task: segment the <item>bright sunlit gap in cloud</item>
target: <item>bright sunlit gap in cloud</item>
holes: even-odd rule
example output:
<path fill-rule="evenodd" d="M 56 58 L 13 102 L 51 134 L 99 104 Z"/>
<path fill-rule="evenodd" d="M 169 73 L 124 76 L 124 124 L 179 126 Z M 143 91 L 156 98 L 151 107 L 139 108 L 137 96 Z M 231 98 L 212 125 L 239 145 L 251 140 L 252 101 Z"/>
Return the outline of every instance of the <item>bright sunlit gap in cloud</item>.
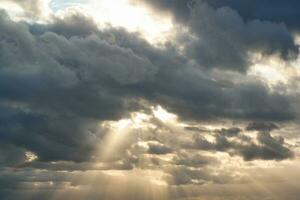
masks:
<path fill-rule="evenodd" d="M 173 26 L 170 16 L 162 15 L 155 13 L 149 9 L 135 3 L 130 2 L 130 0 L 92 0 L 68 2 L 68 4 L 62 4 L 56 0 L 55 7 L 53 7 L 58 13 L 62 12 L 66 8 L 73 8 L 82 10 L 93 17 L 96 22 L 101 26 L 105 26 L 109 24 L 115 27 L 122 27 L 129 31 L 134 32 L 138 32 L 150 42 L 155 43 L 164 41 L 170 32 Z"/>
<path fill-rule="evenodd" d="M 101 126 L 105 127 L 114 131 L 118 133 L 126 131 L 128 129 L 136 129 L 143 128 L 147 126 L 149 126 L 152 116 L 153 117 L 163 122 L 171 122 L 176 123 L 177 117 L 175 114 L 169 112 L 162 107 L 163 106 L 157 105 L 159 106 L 152 106 L 151 109 L 152 113 L 148 113 L 136 112 L 131 113 L 129 118 L 119 119 L 121 120 L 115 121 L 105 121 Z"/>
<path fill-rule="evenodd" d="M 27 151 L 26 153 L 25 151 L 25 162 L 31 162 L 39 158 L 38 157 L 38 156 L 32 152 L 31 151 Z"/>
<path fill-rule="evenodd" d="M 110 156 L 114 154 L 118 150 L 125 140 L 132 136 L 132 134 L 136 134 L 135 138 L 139 138 L 139 134 L 144 130 L 153 130 L 157 128 L 156 124 L 152 122 L 153 119 L 157 119 L 162 123 L 175 126 L 178 125 L 177 116 L 174 114 L 170 113 L 159 105 L 151 107 L 151 112 L 147 113 L 141 112 L 135 112 L 131 113 L 129 117 L 125 118 L 115 121 L 105 121 L 100 124 L 101 128 L 107 132 L 107 133 L 103 141 L 105 141 L 101 145 L 104 149 L 100 148 L 99 153 L 96 157 L 98 157 L 102 160 L 106 160 L 110 159 Z"/>
<path fill-rule="evenodd" d="M 292 79 L 300 75 L 300 71 L 299 64 L 300 63 L 299 58 L 294 60 L 288 61 L 283 60 L 277 56 L 273 56 L 267 57 L 264 56 L 259 53 L 254 53 L 252 59 L 252 63 L 253 63 L 248 72 L 248 75 L 256 77 L 265 82 L 271 89 L 279 84 L 286 84 Z"/>
<path fill-rule="evenodd" d="M 110 23 L 114 26 L 124 27 L 128 30 L 141 32 L 147 39 L 151 41 L 158 40 L 162 39 L 168 32 L 172 27 L 171 19 L 164 16 L 160 16 L 152 12 L 148 9 L 131 3 L 127 0 L 103 0 L 99 1 L 95 0 L 91 0 L 89 4 L 91 5 L 90 7 L 92 15 L 100 22 L 106 22 Z"/>
<path fill-rule="evenodd" d="M 155 117 L 160 120 L 164 122 L 171 121 L 173 121 L 177 119 L 177 116 L 174 114 L 168 112 L 160 106 L 156 106 L 158 107 L 152 107 L 152 110 Z"/>

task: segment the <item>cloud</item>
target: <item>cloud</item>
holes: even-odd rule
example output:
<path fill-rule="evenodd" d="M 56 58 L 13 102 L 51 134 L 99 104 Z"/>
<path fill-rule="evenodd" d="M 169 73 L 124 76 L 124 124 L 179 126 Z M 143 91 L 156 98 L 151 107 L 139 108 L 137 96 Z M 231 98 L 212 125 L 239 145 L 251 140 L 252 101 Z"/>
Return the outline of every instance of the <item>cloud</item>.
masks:
<path fill-rule="evenodd" d="M 169 184 L 172 185 L 176 185 L 180 186 L 185 185 L 202 185 L 208 182 L 211 182 L 215 184 L 223 184 L 228 183 L 228 182 L 233 179 L 226 173 L 222 174 L 217 175 L 219 176 L 214 175 L 211 171 L 204 169 L 194 169 L 186 167 L 179 166 L 171 168 L 170 168 L 166 170 L 171 176 L 167 176 L 165 177 Z"/>
<path fill-rule="evenodd" d="M 198 168 L 208 165 L 211 165 L 217 163 L 217 160 L 212 157 L 206 156 L 204 156 L 200 154 L 194 154 L 194 155 L 190 153 L 178 153 L 176 157 L 174 159 L 175 164 L 181 166 L 193 167 Z"/>
<path fill-rule="evenodd" d="M 20 6 L 24 12 L 24 16 L 29 18 L 32 19 L 39 19 L 48 15 L 50 11 L 49 10 L 48 3 L 49 5 L 50 0 L 30 0 L 26 1 L 20 0 L 4 0 L 4 2 L 9 2 L 14 3 Z"/>
<path fill-rule="evenodd" d="M 204 1 L 146 1 L 145 2 L 159 9 L 168 10 L 175 16 L 175 20 L 188 29 L 188 32 L 179 33 L 181 40 L 185 41 L 184 48 L 184 53 L 195 60 L 201 67 L 208 69 L 214 68 L 231 70 L 235 71 L 246 72 L 250 65 L 253 64 L 253 56 L 259 54 L 266 56 L 279 55 L 283 60 L 288 60 L 294 58 L 298 55 L 298 47 L 295 43 L 293 37 L 285 25 L 283 24 L 257 19 L 245 21 L 237 12 L 229 7 L 222 7 L 214 8 Z"/>
<path fill-rule="evenodd" d="M 204 137 L 198 134 L 194 134 L 194 142 L 191 144 L 185 144 L 184 147 L 188 148 L 192 148 L 208 151 L 215 151 L 226 152 L 233 156 L 237 155 L 242 156 L 245 161 L 249 161 L 258 159 L 265 160 L 282 160 L 292 158 L 294 157 L 294 152 L 287 147 L 284 141 L 284 138 L 280 136 L 274 137 L 269 133 L 270 129 L 263 129 L 262 132 L 258 132 L 257 135 L 256 140 L 249 137 L 243 134 L 238 134 L 230 135 L 226 134 L 225 128 L 223 131 L 217 130 L 217 133 L 214 137 L 215 141 L 213 142 L 209 141 Z M 233 136 L 234 140 L 231 140 Z"/>
<path fill-rule="evenodd" d="M 253 131 L 253 130 L 260 131 L 265 131 L 269 132 L 275 129 L 279 129 L 279 128 L 276 124 L 269 122 L 253 122 L 249 124 L 246 128 L 246 130 Z"/>
<path fill-rule="evenodd" d="M 148 144 L 148 148 L 149 146 L 148 153 L 153 154 L 165 154 L 172 153 L 173 150 L 169 147 L 164 145 L 165 144 L 161 144 L 156 142 L 155 143 L 151 142 L 149 143 Z"/>
<path fill-rule="evenodd" d="M 216 132 L 225 136 L 230 137 L 234 137 L 238 135 L 239 135 L 239 134 L 242 130 L 240 128 L 236 127 L 232 127 L 228 129 L 223 128 L 219 130 L 216 130 Z"/>
<path fill-rule="evenodd" d="M 175 18 L 180 21 L 184 21 L 188 20 L 191 11 L 190 11 L 189 7 L 198 2 L 204 2 L 215 8 L 229 7 L 235 10 L 242 16 L 245 21 L 256 19 L 259 19 L 263 21 L 270 21 L 280 23 L 284 23 L 293 30 L 299 30 L 300 25 L 296 18 L 299 18 L 299 14 L 298 10 L 300 6 L 300 2 L 296 0 L 292 0 L 288 2 L 280 0 L 275 0 L 271 2 L 267 0 L 249 0 L 242 2 L 237 1 L 233 0 L 221 0 L 223 1 L 215 0 L 174 0 L 170 1 L 166 0 L 144 0 L 143 2 L 157 9 L 174 14 Z"/>
<path fill-rule="evenodd" d="M 130 33 L 123 29 L 111 28 L 99 30 L 91 18 L 75 13 L 63 19 L 55 19 L 52 23 L 44 25 L 13 21 L 2 11 L 0 17 L 0 53 L 0 96 L 2 115 L 1 137 L 3 141 L 12 145 L 16 145 L 36 153 L 40 160 L 45 161 L 55 160 L 84 161 L 91 159 L 91 154 L 105 133 L 99 126 L 100 121 L 119 119 L 145 106 L 138 101 L 145 100 L 150 104 L 160 104 L 172 113 L 179 114 L 180 119 L 193 120 L 206 120 L 228 118 L 235 119 L 276 120 L 281 121 L 294 119 L 295 116 L 287 98 L 283 95 L 273 92 L 260 81 L 233 84 L 229 87 L 225 87 L 219 84 L 204 71 L 190 64 L 189 59 L 179 53 L 174 45 L 168 44 L 161 48 L 154 47 L 136 34 Z M 152 147 L 153 152 L 168 152 L 171 150 Z M 80 24 L 85 24 L 86 29 L 82 29 Z"/>
<path fill-rule="evenodd" d="M 230 69 L 240 71 L 246 71 L 251 63 L 251 53 L 259 53 L 263 55 L 271 55 L 278 54 L 284 59 L 288 59 L 293 53 L 298 54 L 298 48 L 289 32 L 283 24 L 278 24 L 257 20 L 245 22 L 242 19 L 235 11 L 229 8 L 220 8 L 216 10 L 204 3 L 198 3 L 192 9 L 191 14 L 191 18 L 189 22 L 189 28 L 192 33 L 196 34 L 196 41 L 192 39 L 190 44 L 186 47 L 187 54 L 195 58 L 200 65 L 207 68 L 219 68 Z"/>
<path fill-rule="evenodd" d="M 0 12 L 0 190 L 0 199 L 106 199 L 154 199 L 158 200 L 194 198 L 216 199 L 253 198 L 252 172 L 246 170 L 256 170 L 255 177 L 264 183 L 269 180 L 283 181 L 277 185 L 285 185 L 287 179 L 298 181 L 298 177 L 293 176 L 296 170 L 287 170 L 288 162 L 276 162 L 294 158 L 297 154 L 297 147 L 290 145 L 296 137 L 285 140 L 285 131 L 276 124 L 295 123 L 298 117 L 290 95 L 247 73 L 253 61 L 250 54 L 260 53 L 264 56 L 276 56 L 288 62 L 298 51 L 288 26 L 262 20 L 244 20 L 243 15 L 230 8 L 218 8 L 213 4 L 200 2 L 184 7 L 188 1 L 151 1 L 158 8 L 171 11 L 180 30 L 187 29 L 159 46 L 151 44 L 137 33 L 132 33 L 123 28 L 109 27 L 99 28 L 92 18 L 79 12 L 64 11 L 63 17 L 54 16 L 42 25 L 33 20 L 43 14 L 38 1 L 34 1 L 37 5 L 16 1 L 20 5 L 28 10 L 28 16 L 34 21 L 12 21 L 4 11 Z M 172 120 L 159 120 L 152 111 L 159 106 L 175 116 Z M 268 166 L 275 164 L 284 168 L 282 179 L 273 178 L 274 169 Z M 290 189 L 289 195 L 282 195 L 283 199 L 298 199 L 297 187 Z M 268 198 L 270 193 L 255 193 L 255 198 Z M 265 171 L 258 165 L 267 160 L 268 164 Z M 239 190 L 245 185 L 252 190 Z M 129 124 L 118 126 L 124 120 Z M 276 135 L 271 132 L 276 129 Z M 294 159 L 293 164 L 298 166 Z"/>
<path fill-rule="evenodd" d="M 286 24 L 290 29 L 299 31 L 300 26 L 299 22 L 296 20 L 299 16 L 299 12 L 296 11 L 300 8 L 300 1 L 294 0 L 288 2 L 280 0 L 276 0 L 271 2 L 264 0 L 260 1 L 258 0 L 243 2 L 243 3 L 232 0 L 219 1 L 217 0 L 207 0 L 207 3 L 215 7 L 228 6 L 238 11 L 241 16 L 246 20 L 257 19 L 272 21 L 277 22 L 282 22 Z"/>
<path fill-rule="evenodd" d="M 260 145 L 251 144 L 248 146 L 240 146 L 240 152 L 242 156 L 243 156 L 245 160 L 261 159 L 268 160 L 274 159 L 277 160 L 281 160 L 294 157 L 294 153 L 291 150 L 284 146 L 284 141 L 283 137 L 273 137 L 267 132 L 262 132 L 257 135 L 257 140 L 259 141 Z"/>

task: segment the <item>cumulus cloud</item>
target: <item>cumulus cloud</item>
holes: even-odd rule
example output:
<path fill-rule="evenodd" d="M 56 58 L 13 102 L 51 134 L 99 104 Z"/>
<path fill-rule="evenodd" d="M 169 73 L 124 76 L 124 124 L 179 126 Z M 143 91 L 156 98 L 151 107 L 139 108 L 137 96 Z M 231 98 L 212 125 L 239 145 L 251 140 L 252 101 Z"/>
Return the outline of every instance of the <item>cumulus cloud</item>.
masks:
<path fill-rule="evenodd" d="M 266 55 L 279 54 L 282 58 L 287 59 L 291 56 L 292 53 L 298 53 L 298 48 L 289 32 L 283 24 L 278 24 L 257 20 L 244 22 L 237 12 L 229 8 L 220 8 L 216 10 L 203 3 L 199 3 L 192 8 L 189 29 L 197 35 L 196 42 L 192 39 L 191 44 L 186 47 L 187 54 L 190 55 L 196 59 L 200 65 L 209 68 L 220 68 L 231 69 L 245 72 L 251 63 L 251 53 L 259 53 Z"/>
<path fill-rule="evenodd" d="M 300 8 L 300 1 L 294 0 L 288 2 L 280 0 L 277 0 L 270 2 L 266 0 L 259 1 L 259 0 L 250 1 L 250 0 L 242 3 L 232 0 L 219 1 L 217 0 L 207 0 L 206 2 L 215 7 L 228 6 L 238 11 L 241 16 L 246 20 L 256 19 L 267 20 L 277 22 L 282 22 L 286 24 L 290 29 L 299 31 L 300 26 L 299 21 L 295 20 L 299 17 L 299 12 L 296 11 Z"/>
<path fill-rule="evenodd" d="M 154 47 L 136 34 L 130 33 L 123 29 L 110 28 L 103 30 L 99 30 L 91 18 L 75 13 L 63 19 L 57 18 L 51 23 L 46 25 L 12 21 L 5 13 L 1 11 L 0 25 L 2 30 L 0 34 L 1 67 L 0 71 L 1 115 L 1 137 L 3 142 L 12 145 L 16 145 L 36 153 L 40 161 L 60 160 L 83 161 L 91 159 L 91 155 L 104 133 L 98 125 L 103 120 L 119 119 L 131 112 L 141 109 L 144 105 L 138 103 L 140 98 L 154 104 L 161 104 L 170 111 L 179 114 L 180 118 L 188 120 L 206 120 L 227 118 L 238 119 L 248 119 L 289 120 L 295 117 L 288 100 L 285 96 L 275 92 L 271 92 L 267 86 L 260 82 L 246 82 L 225 87 L 219 84 L 204 71 L 190 64 L 188 58 L 180 54 L 172 44 L 167 44 L 162 48 Z M 151 145 L 149 153 L 162 154 L 173 152 L 168 147 Z M 226 140 L 219 136 L 218 148 L 227 148 Z M 238 130 L 223 130 L 226 134 L 238 135 Z M 210 143 L 204 141 L 202 145 L 209 149 L 213 148 Z M 209 12 L 215 12 L 211 7 Z M 80 28 L 84 24 L 85 29 Z"/>
<path fill-rule="evenodd" d="M 4 2 L 8 2 L 13 3 L 17 5 L 22 9 L 24 13 L 24 17 L 26 17 L 32 19 L 39 19 L 44 17 L 48 15 L 50 11 L 48 5 L 50 1 L 51 0 L 26 0 L 28 1 L 20 0 L 4 0 Z"/>
<path fill-rule="evenodd" d="M 277 56 L 283 61 L 289 61 L 298 50 L 289 28 L 293 26 L 249 18 L 230 8 L 203 1 L 194 3 L 175 1 L 150 1 L 158 8 L 172 12 L 176 25 L 187 31 L 179 32 L 173 40 L 156 46 L 149 43 L 137 33 L 132 33 L 122 28 L 113 27 L 99 28 L 93 19 L 76 11 L 66 14 L 62 17 L 54 16 L 46 23 L 12 21 L 4 11 L 0 12 L 0 184 L 0 198 L 13 199 L 30 199 L 34 187 L 39 193 L 34 193 L 33 199 L 62 199 L 71 194 L 80 194 L 74 199 L 100 199 L 109 190 L 110 199 L 162 199 L 198 196 L 199 186 L 234 184 L 250 181 L 241 167 L 236 174 L 231 165 L 237 160 L 245 168 L 255 165 L 255 160 L 281 161 L 293 158 L 296 154 L 278 125 L 298 119 L 289 94 L 269 87 L 267 83 L 246 73 L 253 61 L 251 55 L 257 53 L 267 56 Z M 26 9 L 31 19 L 44 13 L 38 0 L 30 4 L 23 1 L 14 1 Z M 157 104 L 175 116 L 172 120 L 156 117 L 154 111 Z M 182 187 L 198 186 L 192 194 L 182 194 Z M 144 187 L 153 188 L 161 192 L 161 196 L 145 193 Z M 67 192 L 62 195 L 50 196 L 57 190 Z M 95 188 L 108 183 L 115 188 Z M 138 196 L 133 195 L 137 185 L 140 186 Z M 214 76 L 214 70 L 221 74 L 221 78 Z M 118 182 L 120 191 L 114 191 Z M 273 134 L 273 130 L 279 131 L 279 135 Z M 226 126 L 230 121 L 232 126 Z"/>
<path fill-rule="evenodd" d="M 143 0 L 143 2 L 157 9 L 165 11 L 174 14 L 175 18 L 180 21 L 186 21 L 190 15 L 190 11 L 189 7 L 198 2 L 204 2 L 215 8 L 225 7 L 229 7 L 235 10 L 242 16 L 245 21 L 256 19 L 259 19 L 265 21 L 281 22 L 285 23 L 288 27 L 294 30 L 299 30 L 300 25 L 298 20 L 299 14 L 298 10 L 300 6 L 299 1 L 295 0 L 288 1 L 276 0 L 270 2 L 267 0 L 249 0 L 241 2 L 233 0 L 225 0 L 221 1 L 217 0 L 174 0 L 170 1 L 166 0 Z"/>
<path fill-rule="evenodd" d="M 150 4 L 159 9 L 168 10 L 173 14 L 179 23 L 186 25 L 191 35 L 190 38 L 185 31 L 181 39 L 186 42 L 185 47 L 185 54 L 197 61 L 200 66 L 208 69 L 217 68 L 233 70 L 245 72 L 252 63 L 253 54 L 259 54 L 267 56 L 273 55 L 277 55 L 286 60 L 294 58 L 298 55 L 298 47 L 294 41 L 293 37 L 287 28 L 284 24 L 276 23 L 258 19 L 244 21 L 238 12 L 229 7 L 222 7 L 214 8 L 204 1 L 145 1 Z"/>

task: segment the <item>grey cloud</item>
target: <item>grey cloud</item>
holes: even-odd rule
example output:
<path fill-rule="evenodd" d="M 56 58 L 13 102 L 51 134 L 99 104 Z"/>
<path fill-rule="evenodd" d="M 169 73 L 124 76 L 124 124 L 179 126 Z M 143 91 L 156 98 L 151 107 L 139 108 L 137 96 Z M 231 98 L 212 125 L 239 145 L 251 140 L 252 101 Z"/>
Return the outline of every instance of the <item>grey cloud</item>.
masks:
<path fill-rule="evenodd" d="M 250 144 L 249 146 L 243 147 L 241 145 L 241 153 L 243 156 L 245 160 L 249 160 L 260 159 L 269 160 L 273 159 L 277 160 L 281 160 L 289 158 L 293 158 L 294 156 L 293 152 L 291 150 L 284 146 L 284 141 L 283 137 L 273 137 L 267 132 L 263 132 L 258 134 L 257 139 L 260 143 L 261 145 Z"/>
<path fill-rule="evenodd" d="M 279 127 L 275 124 L 271 122 L 253 122 L 247 125 L 246 130 L 253 131 L 253 130 L 256 131 L 267 131 L 267 132 L 271 131 L 275 129 L 279 129 Z"/>
<path fill-rule="evenodd" d="M 196 59 L 200 66 L 208 68 L 220 68 L 241 71 L 246 71 L 251 63 L 251 53 L 260 53 L 264 55 L 279 55 L 284 59 L 289 59 L 292 55 L 297 56 L 298 52 L 298 46 L 294 43 L 293 38 L 287 29 L 283 24 L 277 24 L 264 21 L 256 20 L 245 22 L 242 19 L 235 11 L 229 8 L 220 8 L 216 10 L 204 3 L 198 3 L 191 9 L 191 18 L 189 22 L 190 31 L 196 35 L 197 39 L 191 39 L 191 43 L 186 46 L 186 54 Z"/>
<path fill-rule="evenodd" d="M 183 128 L 186 130 L 191 131 L 201 132 L 204 132 L 209 131 L 204 127 L 199 127 L 191 126 L 187 126 Z"/>
<path fill-rule="evenodd" d="M 287 60 L 297 57 L 299 52 L 298 47 L 295 43 L 292 35 L 283 23 L 275 23 L 257 19 L 246 21 L 234 10 L 229 7 L 220 7 L 214 8 L 205 1 L 194 1 L 190 0 L 178 1 L 149 1 L 145 0 L 145 2 L 161 10 L 168 10 L 174 15 L 176 20 L 183 26 L 187 26 L 191 36 L 188 36 L 189 33 L 184 32 L 180 37 L 185 43 L 184 47 L 186 55 L 193 58 L 198 62 L 200 66 L 209 69 L 215 68 L 231 70 L 243 72 L 247 71 L 252 62 L 251 54 L 255 53 L 259 53 L 266 56 L 273 55 L 278 55 L 283 59 Z"/>
<path fill-rule="evenodd" d="M 239 155 L 242 156 L 245 161 L 249 161 L 257 159 L 268 160 L 280 160 L 289 159 L 294 157 L 294 152 L 287 147 L 284 141 L 284 137 L 277 137 L 273 136 L 267 131 L 257 132 L 257 143 L 249 137 L 245 135 L 235 135 L 235 136 L 223 134 L 219 134 L 215 135 L 215 141 L 211 142 L 206 139 L 200 135 L 196 134 L 194 137 L 195 140 L 193 144 L 188 144 L 183 147 L 189 148 L 193 148 L 207 151 L 217 151 L 226 152 L 233 156 Z M 230 137 L 235 137 L 235 140 L 229 140 Z"/>
<path fill-rule="evenodd" d="M 206 2 L 215 7 L 227 6 L 232 8 L 238 11 L 241 16 L 246 20 L 256 19 L 267 20 L 277 22 L 282 22 L 286 24 L 290 29 L 294 30 L 299 31 L 300 25 L 297 19 L 300 16 L 298 11 L 300 7 L 299 1 L 295 0 L 286 1 L 282 0 L 275 0 L 271 2 L 267 0 L 249 0 L 242 2 L 231 0 L 217 1 L 219 0 L 206 0 Z"/>
<path fill-rule="evenodd" d="M 172 148 L 169 147 L 164 145 L 165 144 L 157 143 L 150 143 L 152 142 L 148 143 L 148 148 L 149 146 L 148 153 L 153 154 L 165 154 L 172 153 L 173 149 L 172 151 Z"/>
<path fill-rule="evenodd" d="M 246 78 L 238 83 L 219 84 L 207 70 L 203 70 L 206 64 L 199 66 L 191 61 L 191 57 L 198 59 L 188 52 L 184 55 L 178 52 L 176 45 L 169 42 L 160 48 L 156 48 L 138 35 L 119 28 L 98 29 L 92 20 L 77 13 L 62 19 L 57 18 L 47 25 L 13 22 L 1 11 L 0 18 L 0 191 L 0 199 L 66 199 L 71 193 L 75 199 L 98 199 L 110 197 L 110 199 L 160 199 L 144 188 L 153 188 L 152 184 L 147 185 L 136 176 L 129 180 L 130 169 L 138 168 L 147 170 L 154 169 L 168 174 L 164 179 L 172 186 L 166 190 L 177 188 L 179 195 L 187 185 L 197 185 L 198 190 L 207 185 L 221 185 L 235 180 L 234 173 L 215 171 L 214 166 L 220 164 L 217 157 L 211 157 L 201 153 L 226 152 L 231 156 L 241 156 L 246 161 L 259 159 L 264 160 L 281 160 L 293 158 L 294 154 L 288 147 L 283 137 L 274 136 L 269 132 L 279 127 L 272 123 L 251 123 L 245 130 L 256 130 L 257 138 L 253 139 L 245 135 L 239 127 L 219 129 L 211 132 L 199 126 L 186 127 L 187 132 L 180 131 L 162 123 L 151 121 L 156 128 L 124 135 L 124 141 L 113 149 L 111 158 L 100 162 L 96 157 L 98 152 L 107 148 L 103 139 L 109 133 L 100 127 L 100 123 L 105 120 L 117 120 L 127 116 L 131 111 L 148 110 L 140 100 L 146 101 L 150 105 L 159 104 L 186 122 L 217 121 L 221 119 L 247 121 L 281 121 L 294 120 L 296 116 L 287 96 L 272 90 L 262 82 L 256 80 L 250 81 Z M 260 49 L 271 55 L 278 53 L 285 58 L 294 47 L 284 26 L 260 21 L 240 22 L 240 17 L 231 9 L 214 10 L 208 6 L 208 14 L 218 26 L 235 27 L 236 23 L 231 24 L 231 19 L 237 23 L 243 31 L 232 34 L 228 32 L 219 40 L 227 39 L 222 45 L 233 40 L 233 35 L 240 44 L 236 47 L 248 46 L 242 35 L 247 31 L 251 49 Z M 103 170 L 120 170 L 126 174 L 124 180 L 119 177 L 112 180 L 101 172 Z M 38 159 L 32 162 L 26 162 L 25 152 L 31 151 L 37 155 Z M 149 147 L 141 150 L 134 147 L 139 141 L 146 142 Z M 262 27 L 270 30 L 258 32 L 259 36 L 253 36 L 251 30 Z M 220 58 L 220 63 L 225 63 L 225 67 L 219 69 L 236 69 Z M 204 34 L 195 26 L 191 30 L 199 37 Z M 216 139 L 212 142 L 206 139 L 202 133 L 208 133 Z M 240 60 L 248 65 L 248 60 L 242 55 Z M 175 156 L 170 160 L 164 160 L 164 156 Z M 65 190 L 70 189 L 66 194 L 54 192 Z M 241 49 L 242 54 L 250 49 Z M 200 14 L 196 13 L 193 23 Z M 237 70 L 244 71 L 245 65 Z M 270 31 L 276 31 L 275 38 Z M 160 185 L 154 191 L 165 187 Z M 185 140 L 193 140 L 188 145 Z M 179 8 L 184 1 L 175 6 Z M 263 43 L 254 43 L 260 39 Z M 210 41 L 214 38 L 206 36 Z M 219 47 L 213 45 L 212 50 Z M 191 196 L 198 193 L 192 191 Z M 280 39 L 273 43 L 274 38 Z"/>
<path fill-rule="evenodd" d="M 97 123 L 92 120 L 76 118 L 68 119 L 61 117 L 50 117 L 46 115 L 33 114 L 18 110 L 13 110 L 9 109 L 5 117 L 1 118 L 1 133 L 0 137 L 2 142 L 18 146 L 25 150 L 29 150 L 37 154 L 37 155 L 41 161 L 57 160 L 66 160 L 81 161 L 90 159 L 90 155 L 93 151 L 97 141 L 100 137 L 96 132 L 94 136 L 89 130 L 94 126 L 95 128 Z M 3 108 L 2 111 L 6 111 Z M 7 147 L 6 150 L 10 150 Z"/>
<path fill-rule="evenodd" d="M 193 155 L 192 153 L 188 152 L 190 153 L 178 153 L 176 157 L 174 159 L 174 163 L 177 165 L 191 167 L 199 168 L 207 165 L 211 165 L 217 163 L 216 159 L 212 158 L 214 157 L 204 156 L 200 154 L 197 154 Z M 191 153 L 192 155 L 190 155 Z"/>
<path fill-rule="evenodd" d="M 234 127 L 227 129 L 223 128 L 215 131 L 218 133 L 224 135 L 228 137 L 234 137 L 238 135 L 241 131 L 241 129 L 236 127 Z"/>
<path fill-rule="evenodd" d="M 97 33 L 98 31 L 96 23 L 92 19 L 87 16 L 82 15 L 80 12 L 74 12 L 70 14 L 65 14 L 67 15 L 62 18 L 56 17 L 52 20 L 54 21 L 49 25 L 44 28 L 46 28 L 53 32 L 57 33 L 58 35 L 62 35 L 68 38 L 72 37 L 73 36 L 77 36 L 82 37 L 87 36 L 93 33 Z M 41 25 L 40 28 L 42 28 Z"/>
<path fill-rule="evenodd" d="M 144 105 L 139 104 L 140 98 L 152 104 L 160 104 L 169 111 L 178 114 L 180 118 L 188 120 L 208 120 L 226 118 L 277 120 L 281 121 L 294 119 L 294 114 L 286 97 L 275 92 L 271 92 L 268 87 L 259 82 L 254 83 L 248 82 L 225 88 L 212 79 L 206 72 L 189 64 L 189 59 L 179 54 L 172 44 L 168 43 L 162 48 L 154 47 L 137 35 L 126 32 L 126 30 L 110 28 L 102 31 L 93 27 L 95 23 L 88 18 L 80 19 L 84 16 L 70 16 L 64 21 L 57 20 L 50 24 L 46 25 L 19 23 L 11 21 L 5 13 L 1 11 L 0 22 L 1 29 L 0 38 L 0 100 L 2 113 L 1 124 L 1 137 L 4 142 L 32 151 L 38 155 L 41 161 L 60 160 L 85 161 L 91 158 L 91 154 L 105 133 L 99 127 L 99 122 L 106 120 L 114 120 L 122 118 L 132 111 L 140 110 Z M 88 28 L 86 32 L 76 31 L 82 28 L 76 25 L 84 22 Z M 65 27 L 61 24 L 71 24 Z"/>
<path fill-rule="evenodd" d="M 167 169 L 166 168 L 166 172 L 170 174 L 172 176 L 167 176 L 165 177 L 169 184 L 172 185 L 202 185 L 208 182 L 211 182 L 217 184 L 223 184 L 228 183 L 233 178 L 226 174 L 221 174 L 218 176 L 214 175 L 211 171 L 203 169 L 192 169 L 185 167 L 180 166 L 178 167 L 174 167 Z"/>
<path fill-rule="evenodd" d="M 271 1 L 265 0 L 247 0 L 243 1 L 227 0 L 173 0 L 172 1 L 166 0 L 143 0 L 143 2 L 161 11 L 170 12 L 173 14 L 176 20 L 184 22 L 187 21 L 190 15 L 190 11 L 189 7 L 194 4 L 198 2 L 205 2 L 215 8 L 225 7 L 229 7 L 235 10 L 242 16 L 245 21 L 256 19 L 259 19 L 264 21 L 281 22 L 286 24 L 290 29 L 298 31 L 300 26 L 298 19 L 299 17 L 299 13 L 298 11 L 300 7 L 299 1 L 295 0 L 283 1 L 285 0 L 275 0 Z"/>
<path fill-rule="evenodd" d="M 6 166 L 15 167 L 20 165 L 24 163 L 26 159 L 25 154 L 25 152 L 26 150 L 17 146 L 11 144 L 1 143 L 0 152 L 0 166 Z"/>
<path fill-rule="evenodd" d="M 75 200 L 86 199 L 94 200 L 99 199 L 106 199 L 108 195 L 110 199 L 115 200 L 119 199 L 156 200 L 158 199 L 163 200 L 167 198 L 165 189 L 155 185 L 151 184 L 151 182 L 142 176 L 136 176 L 128 174 L 128 176 L 124 177 L 117 176 L 117 177 L 108 175 L 100 171 L 74 172 L 53 172 L 30 169 L 26 171 L 21 171 L 13 172 L 13 170 L 1 169 L 0 184 L 1 185 L 0 192 L 0 198 L 10 200 L 20 199 L 29 200 L 37 200 L 41 199 L 50 200 L 62 200 L 71 198 Z M 154 194 L 150 191 L 145 191 L 145 189 L 151 187 L 157 191 L 162 192 L 158 195 Z"/>
<path fill-rule="evenodd" d="M 171 176 L 172 177 L 166 177 L 167 181 L 172 185 L 178 185 L 197 184 L 203 184 L 206 180 L 210 179 L 210 177 L 208 173 L 206 171 L 202 170 L 191 170 L 187 168 L 183 167 L 179 167 L 175 168 L 172 168 L 167 171 Z"/>
<path fill-rule="evenodd" d="M 83 38 L 66 38 L 49 31 L 41 34 L 35 35 L 30 33 L 26 24 L 13 22 L 2 11 L 0 23 L 2 30 L 0 34 L 1 40 L 1 55 L 0 59 L 1 65 L 0 81 L 1 105 L 3 115 L 1 131 L 1 137 L 12 143 L 31 150 L 37 153 L 41 160 L 72 159 L 76 160 L 89 159 L 88 153 L 93 149 L 94 144 L 90 141 L 92 136 L 86 135 L 87 126 L 93 128 L 103 119 L 117 119 L 131 109 L 126 105 L 126 92 L 122 92 L 121 86 L 138 82 L 155 73 L 155 67 L 146 59 L 135 55 L 131 50 L 107 43 L 96 36 L 91 36 Z M 114 91 L 106 87 L 105 84 L 120 85 Z M 87 144 L 79 144 L 86 140 Z M 19 105 L 14 109 L 14 104 Z M 78 145 L 83 146 L 78 149 Z"/>

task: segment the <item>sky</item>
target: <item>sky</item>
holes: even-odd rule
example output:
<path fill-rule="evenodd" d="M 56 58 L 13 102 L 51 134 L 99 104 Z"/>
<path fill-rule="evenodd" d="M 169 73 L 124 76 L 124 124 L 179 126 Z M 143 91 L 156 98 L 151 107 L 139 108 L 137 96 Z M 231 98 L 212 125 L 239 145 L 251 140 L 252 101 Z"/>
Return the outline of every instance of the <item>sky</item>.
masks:
<path fill-rule="evenodd" d="M 124 0 L 0 0 L 0 199 L 9 200 L 213 200 L 300 200 L 300 59 L 299 55 L 300 35 L 300 1 L 294 0 Z"/>

